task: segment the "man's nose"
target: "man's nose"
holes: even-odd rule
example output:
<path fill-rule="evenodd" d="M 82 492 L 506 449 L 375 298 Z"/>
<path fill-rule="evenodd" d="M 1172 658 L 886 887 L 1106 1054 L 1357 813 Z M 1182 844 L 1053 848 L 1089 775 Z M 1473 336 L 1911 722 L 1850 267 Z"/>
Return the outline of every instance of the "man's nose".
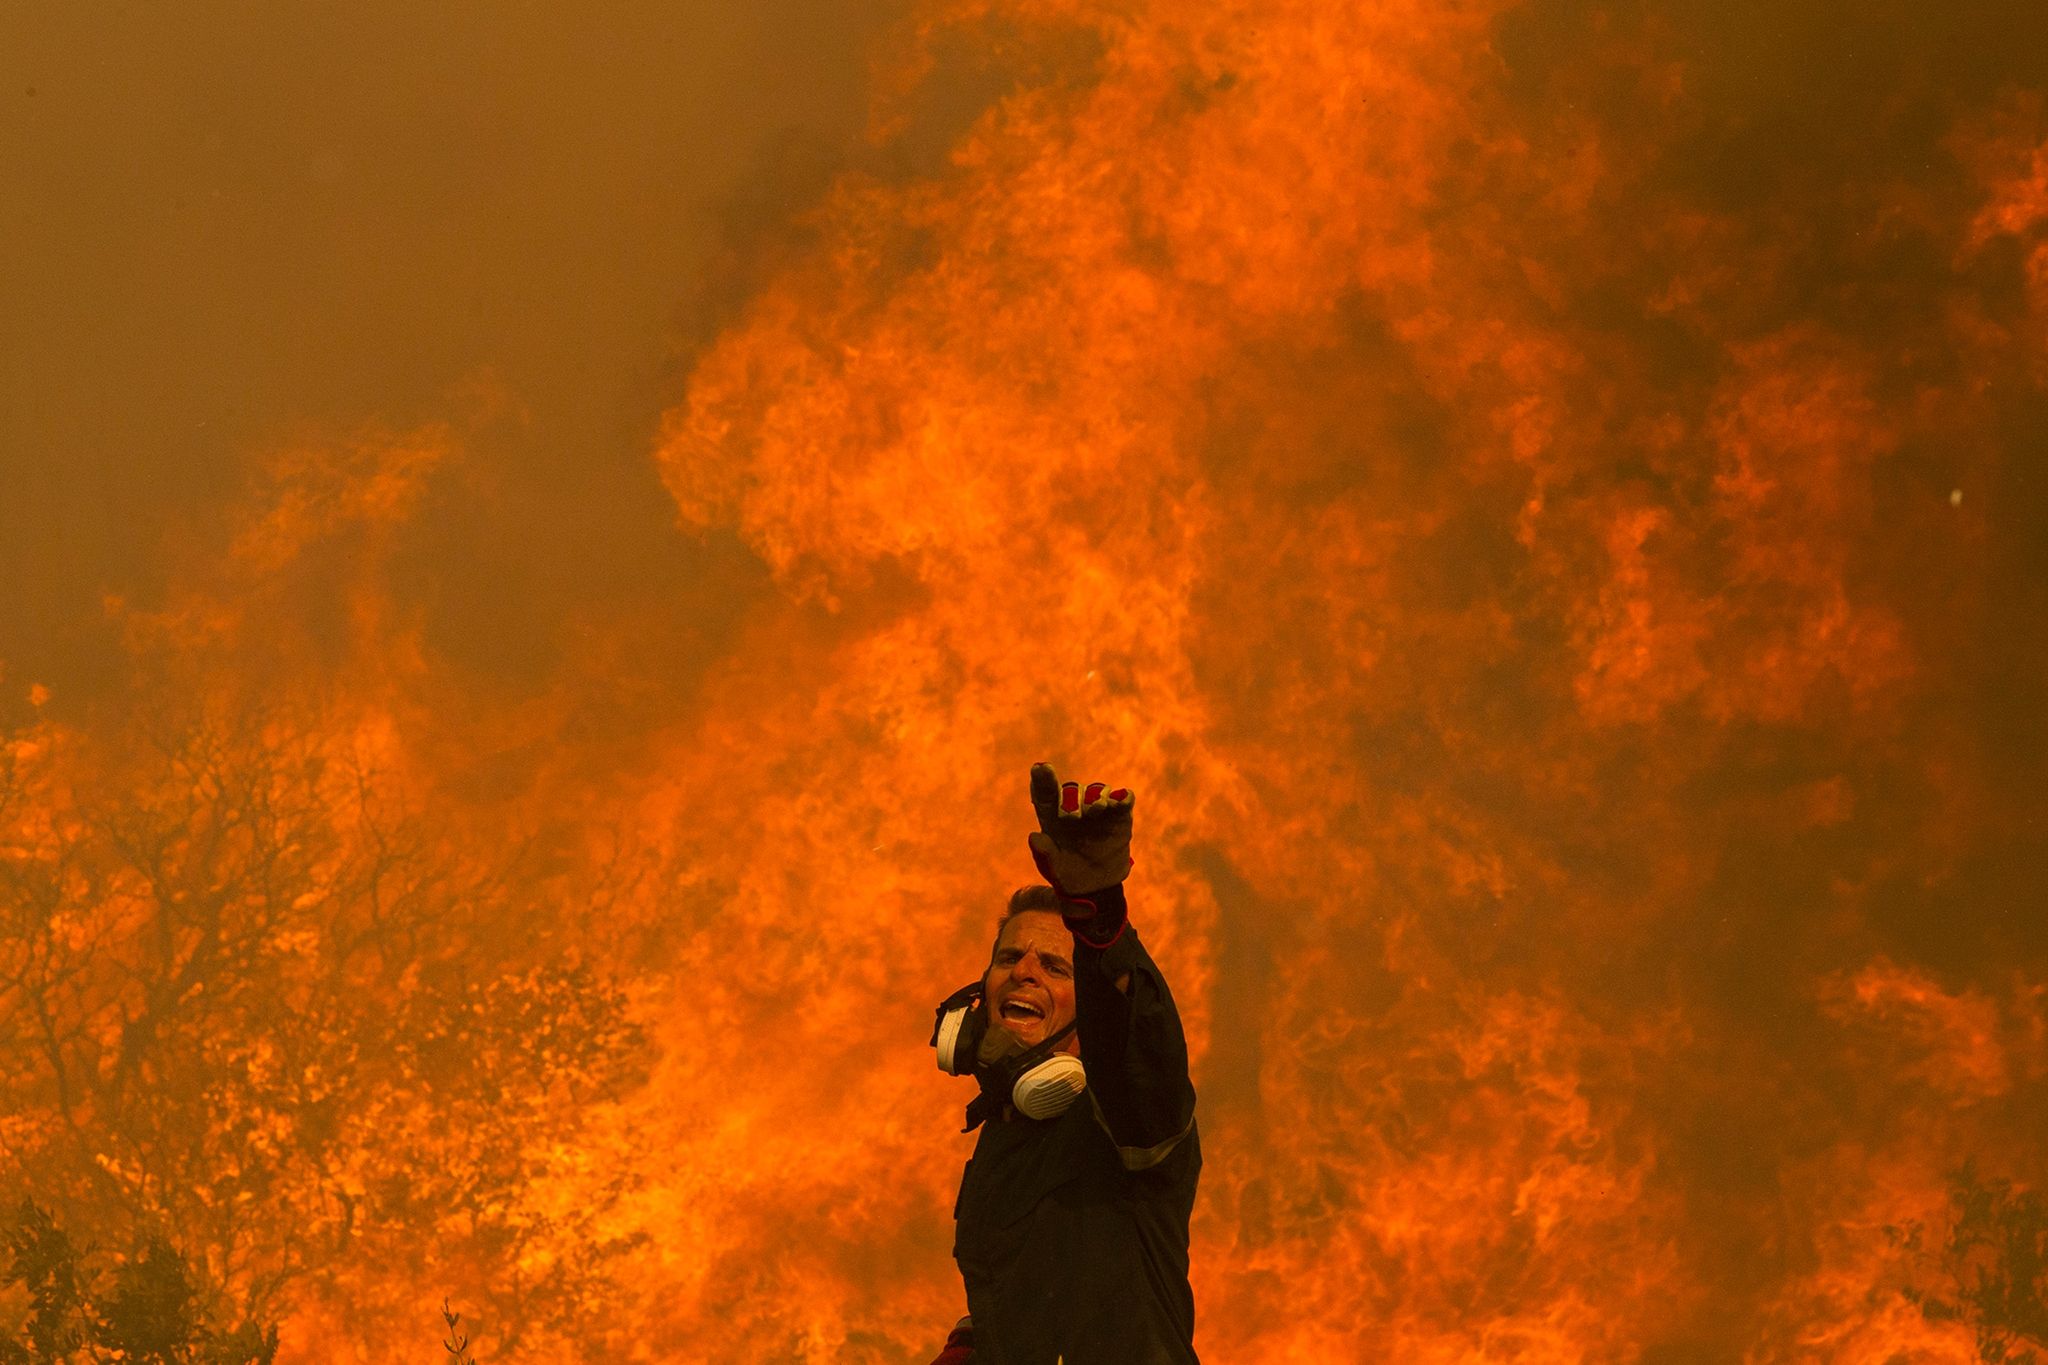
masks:
<path fill-rule="evenodd" d="M 1038 980 L 1042 978 L 1043 965 L 1035 951 L 1027 951 L 1017 962 L 1013 968 L 1013 976 L 1022 978 L 1027 977 L 1033 980 Z"/>

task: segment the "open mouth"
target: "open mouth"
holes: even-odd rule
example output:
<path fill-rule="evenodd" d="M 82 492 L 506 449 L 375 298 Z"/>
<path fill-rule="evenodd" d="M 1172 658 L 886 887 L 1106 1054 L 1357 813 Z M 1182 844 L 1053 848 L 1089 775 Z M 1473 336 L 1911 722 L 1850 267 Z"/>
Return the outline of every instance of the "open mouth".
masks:
<path fill-rule="evenodd" d="M 1009 1022 L 1041 1022 L 1044 1017 L 1043 1011 L 1029 1002 L 1013 998 L 1003 1004 L 1000 1011 L 1001 1018 Z"/>

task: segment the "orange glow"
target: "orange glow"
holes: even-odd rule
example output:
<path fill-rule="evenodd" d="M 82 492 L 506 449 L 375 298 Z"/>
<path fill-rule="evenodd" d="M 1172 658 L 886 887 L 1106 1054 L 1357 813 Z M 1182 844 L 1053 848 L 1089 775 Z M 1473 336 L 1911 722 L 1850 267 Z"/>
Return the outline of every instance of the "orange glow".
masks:
<path fill-rule="evenodd" d="M 1024 774 L 1040 758 L 1138 792 L 1133 908 L 1189 1025 L 1206 1160 L 1193 1237 L 1198 1349 L 1212 1362 L 1972 1362 L 1986 1357 L 1952 1254 L 1958 1172 L 2043 1189 L 2048 1016 L 2039 820 L 2038 426 L 2048 392 L 2048 132 L 2038 103 L 1948 111 L 1942 169 L 1727 189 L 1687 48 L 1661 23 L 1606 14 L 1509 69 L 1516 5 L 970 1 L 928 5 L 905 30 L 869 134 L 878 158 L 917 120 L 915 90 L 948 41 L 1006 43 L 1025 70 L 926 174 L 847 170 L 807 214 L 807 235 L 680 381 L 651 455 L 686 540 L 742 545 L 751 572 L 700 676 L 664 679 L 632 645 L 661 621 L 627 611 L 581 616 L 542 686 L 492 690 L 441 658 L 406 583 L 406 536 L 460 494 L 488 439 L 453 425 L 279 453 L 236 524 L 159 603 L 111 603 L 136 663 L 132 713 L 85 722 L 30 715 L 8 736 L 0 840 L 17 956 L 73 1035 L 6 1056 L 23 1100 L 0 1121 L 7 1175 L 110 1239 L 167 1220 L 226 1285 L 270 1296 L 290 1363 L 431 1357 L 444 1293 L 476 1323 L 481 1359 L 922 1363 L 964 1308 L 948 1254 L 964 1098 L 924 1047 L 931 1004 L 980 970 L 1004 895 L 1030 878 Z"/>

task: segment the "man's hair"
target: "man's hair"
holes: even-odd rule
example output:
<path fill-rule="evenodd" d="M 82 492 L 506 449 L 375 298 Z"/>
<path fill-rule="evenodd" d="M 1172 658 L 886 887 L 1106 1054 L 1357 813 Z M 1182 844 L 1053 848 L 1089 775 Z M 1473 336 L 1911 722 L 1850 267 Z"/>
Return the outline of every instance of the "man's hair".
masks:
<path fill-rule="evenodd" d="M 1039 884 L 1020 888 L 1013 892 L 997 921 L 995 943 L 999 943 L 1004 928 L 1017 914 L 1029 911 L 1041 911 L 1061 913 L 1061 905 L 1057 894 L 1050 885 Z M 995 949 L 992 943 L 991 958 L 992 963 Z"/>

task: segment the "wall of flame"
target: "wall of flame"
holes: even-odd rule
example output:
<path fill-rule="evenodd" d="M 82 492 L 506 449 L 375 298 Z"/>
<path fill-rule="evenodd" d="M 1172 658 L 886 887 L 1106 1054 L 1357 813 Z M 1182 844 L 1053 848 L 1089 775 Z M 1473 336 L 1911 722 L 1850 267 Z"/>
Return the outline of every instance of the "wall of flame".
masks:
<path fill-rule="evenodd" d="M 1024 773 L 1035 759 L 1137 790 L 1135 911 L 1191 1030 L 1207 1164 L 1193 1234 L 1199 1346 L 1211 1361 L 1977 1361 L 1982 1341 L 1938 1299 L 1957 1170 L 2039 1185 L 2048 1054 L 2040 789 L 2048 606 L 2048 120 L 2037 83 L 1924 81 L 1852 98 L 1817 72 L 1796 120 L 1709 80 L 1716 19 L 1661 7 L 994 0 L 931 6 L 907 32 L 869 131 L 877 147 L 903 135 L 932 55 L 964 41 L 1022 72 L 927 175 L 842 174 L 689 375 L 652 452 L 681 529 L 738 567 L 703 586 L 699 667 L 661 677 L 638 643 L 653 621 L 593 616 L 547 689 L 499 696 L 442 664 L 407 597 L 404 537 L 487 454 L 457 427 L 276 455 L 236 533 L 159 609 L 127 611 L 142 687 L 287 699 L 311 742 L 362 756 L 465 863 L 536 847 L 534 959 L 571 952 L 621 981 L 650 1040 L 646 1080 L 587 1112 L 522 1198 L 543 1215 L 606 1195 L 600 1236 L 635 1239 L 607 1294 L 529 1341 L 524 1359 L 922 1361 L 962 1307 L 948 1255 L 961 1095 L 923 1048 L 930 1004 L 979 969 L 995 909 L 1029 874 Z M 429 1338 L 440 1284 L 347 1257 L 292 1299 L 285 1358 L 384 1360 Z M 20 729 L 64 797 L 64 726 Z"/>

